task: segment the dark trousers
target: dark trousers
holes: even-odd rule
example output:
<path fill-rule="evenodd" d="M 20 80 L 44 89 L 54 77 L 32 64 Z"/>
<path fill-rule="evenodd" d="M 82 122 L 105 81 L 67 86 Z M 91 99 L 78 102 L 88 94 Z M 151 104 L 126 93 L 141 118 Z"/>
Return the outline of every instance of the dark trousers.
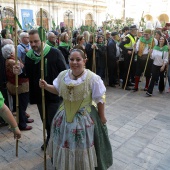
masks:
<path fill-rule="evenodd" d="M 47 139 L 47 145 L 50 137 L 50 131 L 51 125 L 53 118 L 55 115 L 62 101 L 54 103 L 47 103 L 46 101 L 45 105 L 45 109 L 46 123 Z M 37 105 L 40 115 L 42 121 L 43 123 L 43 115 L 42 108 L 42 104 L 37 104 Z"/>
<path fill-rule="evenodd" d="M 146 63 L 147 60 L 145 59 L 141 59 L 143 58 L 138 56 L 137 60 L 136 71 L 136 75 L 134 76 L 139 76 L 139 78 L 144 71 Z M 149 59 L 146 67 L 145 75 L 143 75 L 147 78 L 150 78 L 151 76 L 151 72 L 153 61 L 154 60 Z"/>
<path fill-rule="evenodd" d="M 159 90 L 161 93 L 164 89 L 164 72 L 165 71 L 161 72 L 160 71 L 161 66 L 152 65 L 152 78 L 151 78 L 148 90 L 149 93 L 152 94 L 154 86 L 156 79 L 157 81 L 160 75 L 159 84 Z"/>
<path fill-rule="evenodd" d="M 109 81 L 109 85 L 111 85 L 116 84 L 117 80 L 117 58 L 109 59 L 109 57 L 107 61 L 109 62 L 107 62 L 108 68 L 108 73 Z"/>
<path fill-rule="evenodd" d="M 25 113 L 28 105 L 29 99 L 29 94 L 27 91 L 26 93 L 22 93 L 18 95 L 19 103 L 19 122 L 18 126 L 21 128 L 24 128 L 28 125 L 26 124 L 27 118 Z M 12 97 L 14 101 L 16 97 L 16 96 L 14 94 Z"/>
<path fill-rule="evenodd" d="M 123 88 L 126 82 L 128 71 L 131 59 L 131 55 L 124 55 L 124 68 L 123 81 L 123 86 L 122 84 Z M 134 60 L 133 62 L 133 58 L 132 61 L 129 74 L 127 82 L 128 84 L 129 80 L 130 77 L 133 64 Z"/>
<path fill-rule="evenodd" d="M 105 68 L 97 67 L 96 70 L 96 74 L 99 75 L 102 79 L 102 81 L 105 77 Z"/>

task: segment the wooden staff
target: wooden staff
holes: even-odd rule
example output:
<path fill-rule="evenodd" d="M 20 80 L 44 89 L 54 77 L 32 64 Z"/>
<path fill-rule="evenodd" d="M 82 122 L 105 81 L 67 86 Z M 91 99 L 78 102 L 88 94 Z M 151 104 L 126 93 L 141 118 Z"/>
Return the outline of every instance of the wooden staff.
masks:
<path fill-rule="evenodd" d="M 106 85 L 110 84 L 108 82 L 109 79 L 108 78 L 108 68 L 107 55 L 107 51 L 106 49 L 105 56 L 106 65 L 105 68 L 105 85 Z M 105 44 L 106 42 L 106 23 L 105 21 L 104 28 L 104 34 Z M 106 48 L 107 50 L 107 45 Z M 107 41 L 107 43 L 108 43 L 108 42 Z"/>
<path fill-rule="evenodd" d="M 19 106 L 18 91 L 18 76 L 16 73 L 15 78 L 15 82 L 16 90 L 15 88 L 16 92 L 16 120 L 18 124 L 19 122 Z M 18 57 L 17 50 L 17 24 L 15 20 L 14 19 L 15 34 L 15 65 L 19 64 L 18 63 L 18 59 L 17 55 Z M 16 141 L 16 157 L 18 157 L 18 138 Z M 14 0 L 14 15 L 16 18 L 16 0 Z"/>
<path fill-rule="evenodd" d="M 148 63 L 150 57 L 150 53 L 148 52 L 148 54 L 145 66 L 142 78 L 143 81 L 144 77 Z M 149 51 L 151 50 L 153 45 L 154 39 L 154 32 L 153 30 L 152 37 L 153 37 L 152 40 L 151 45 L 149 49 Z"/>
<path fill-rule="evenodd" d="M 45 89 L 41 88 L 42 94 L 42 104 L 43 120 L 43 131 L 44 147 L 44 170 L 46 170 L 46 135 L 45 133 L 46 123 L 45 119 L 46 121 L 45 110 L 45 95 L 44 90 Z M 43 11 L 41 7 L 40 9 L 40 20 L 41 32 L 40 36 L 41 34 L 41 79 L 44 80 L 44 58 L 43 54 L 44 56 L 43 51 L 43 21 L 42 17 L 43 15 Z"/>
<path fill-rule="evenodd" d="M 124 87 L 124 91 L 126 88 L 128 79 L 130 71 L 133 58 L 135 50 L 134 46 L 133 49 L 131 57 L 129 66 L 127 75 L 126 80 Z M 142 16 L 140 21 L 139 28 L 140 30 L 141 22 L 143 18 L 144 11 L 143 10 Z M 136 44 L 137 39 L 136 37 L 135 44 Z M 138 34 L 138 33 L 137 32 L 137 34 Z"/>
<path fill-rule="evenodd" d="M 69 40 L 70 45 L 69 43 L 70 49 L 72 49 L 72 41 L 73 29 L 71 27 L 70 32 L 71 30 L 70 35 L 70 42 Z"/>
<path fill-rule="evenodd" d="M 96 51 L 94 47 L 93 50 L 93 59 L 92 70 L 95 74 L 96 72 Z M 95 27 L 94 25 L 93 34 L 93 46 L 95 42 Z"/>

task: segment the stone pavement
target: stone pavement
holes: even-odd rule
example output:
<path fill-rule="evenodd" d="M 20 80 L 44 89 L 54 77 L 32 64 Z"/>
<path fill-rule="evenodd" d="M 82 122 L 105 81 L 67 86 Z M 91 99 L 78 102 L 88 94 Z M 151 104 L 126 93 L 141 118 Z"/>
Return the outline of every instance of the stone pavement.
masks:
<path fill-rule="evenodd" d="M 170 94 L 165 93 L 159 94 L 156 88 L 152 97 L 145 97 L 145 92 L 141 91 L 135 93 L 116 88 L 112 88 L 108 87 L 107 90 L 106 116 L 108 121 L 107 125 L 109 131 L 109 135 L 113 151 L 113 157 L 114 165 L 108 169 L 111 170 L 170 170 Z M 19 142 L 19 155 L 17 159 L 15 156 L 15 142 L 13 138 L 13 134 L 9 131 L 7 127 L 0 128 L 0 170 L 43 170 L 43 153 L 40 148 L 42 144 L 42 124 L 37 109 L 35 105 L 29 105 L 27 113 L 28 112 L 35 121 L 32 125 L 34 130 L 22 132 L 22 138 Z M 51 165 L 49 158 L 47 156 L 47 170 L 54 170 Z"/>

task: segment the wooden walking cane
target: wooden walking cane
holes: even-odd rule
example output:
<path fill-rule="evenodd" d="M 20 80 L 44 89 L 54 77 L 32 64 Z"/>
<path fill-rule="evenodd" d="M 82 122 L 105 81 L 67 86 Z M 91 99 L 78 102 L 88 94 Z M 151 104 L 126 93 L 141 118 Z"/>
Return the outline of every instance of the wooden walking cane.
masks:
<path fill-rule="evenodd" d="M 133 58 L 135 50 L 134 46 L 133 49 L 131 57 L 129 66 L 127 75 L 126 80 L 124 87 L 124 91 L 126 88 L 128 79 L 130 71 Z M 140 21 L 139 28 L 140 29 L 142 19 L 143 19 L 144 12 L 143 10 L 142 16 Z M 137 40 L 137 39 L 136 37 L 135 44 Z"/>
<path fill-rule="evenodd" d="M 107 54 L 107 47 L 106 45 L 105 59 L 106 63 L 105 70 L 105 84 L 106 86 L 110 83 L 109 82 L 108 79 L 109 81 L 108 76 L 108 67 Z M 104 38 L 106 42 L 106 24 L 108 23 L 104 22 L 105 23 L 104 26 Z M 107 43 L 108 45 L 108 42 Z"/>
<path fill-rule="evenodd" d="M 41 88 L 42 94 L 42 104 L 43 120 L 43 131 L 44 147 L 44 170 L 46 170 L 46 136 L 45 132 L 46 124 L 45 107 L 45 95 L 44 90 L 45 89 Z M 42 18 L 43 12 L 42 8 L 40 8 L 40 26 L 41 30 L 40 28 L 41 34 L 40 32 L 41 46 L 41 79 L 44 80 L 44 60 L 43 47 L 44 49 L 43 42 L 43 22 Z"/>
<path fill-rule="evenodd" d="M 96 50 L 97 49 L 93 48 L 93 59 L 92 70 L 95 74 L 96 72 Z M 94 23 L 93 36 L 93 45 L 95 42 L 95 25 Z"/>
<path fill-rule="evenodd" d="M 148 63 L 150 57 L 150 53 L 148 53 L 148 54 L 145 66 L 142 78 L 143 81 L 145 74 Z M 151 45 L 149 49 L 149 52 L 151 50 L 153 45 L 154 39 L 154 32 L 153 30 L 152 36 L 152 40 Z"/>
<path fill-rule="evenodd" d="M 16 73 L 15 78 L 15 82 L 16 90 L 15 88 L 16 92 L 16 120 L 18 124 L 19 122 L 19 106 L 18 91 L 18 76 Z M 19 64 L 18 63 L 18 59 L 17 55 L 18 57 L 17 50 L 17 24 L 15 20 L 14 19 L 15 34 L 15 65 Z M 16 141 L 16 157 L 18 157 L 18 138 Z M 14 15 L 16 18 L 16 0 L 14 0 Z"/>

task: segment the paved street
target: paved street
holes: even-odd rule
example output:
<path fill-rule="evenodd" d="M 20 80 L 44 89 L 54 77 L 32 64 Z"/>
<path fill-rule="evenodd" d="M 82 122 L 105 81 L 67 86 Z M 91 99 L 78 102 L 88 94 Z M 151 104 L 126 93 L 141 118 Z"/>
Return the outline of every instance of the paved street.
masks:
<path fill-rule="evenodd" d="M 114 165 L 108 170 L 170 170 L 170 94 L 164 93 L 159 95 L 156 86 L 153 97 L 145 97 L 145 92 L 141 90 L 141 91 L 135 93 L 133 92 L 125 91 L 119 88 L 113 88 L 107 87 L 107 93 L 106 116 L 108 121 L 107 125 L 109 131 L 109 135 L 113 151 L 113 157 Z M 31 124 L 33 126 L 33 130 L 26 132 L 22 132 L 22 138 L 19 142 L 19 155 L 17 159 L 15 156 L 15 142 L 13 138 L 13 134 L 9 131 L 7 127 L 0 128 L 0 169 L 3 170 L 43 170 L 43 153 L 40 148 L 42 144 L 42 125 L 36 106 L 34 105 L 28 107 L 28 112 L 35 121 L 35 122 Z M 47 164 L 48 170 L 53 170 L 48 156 Z"/>

